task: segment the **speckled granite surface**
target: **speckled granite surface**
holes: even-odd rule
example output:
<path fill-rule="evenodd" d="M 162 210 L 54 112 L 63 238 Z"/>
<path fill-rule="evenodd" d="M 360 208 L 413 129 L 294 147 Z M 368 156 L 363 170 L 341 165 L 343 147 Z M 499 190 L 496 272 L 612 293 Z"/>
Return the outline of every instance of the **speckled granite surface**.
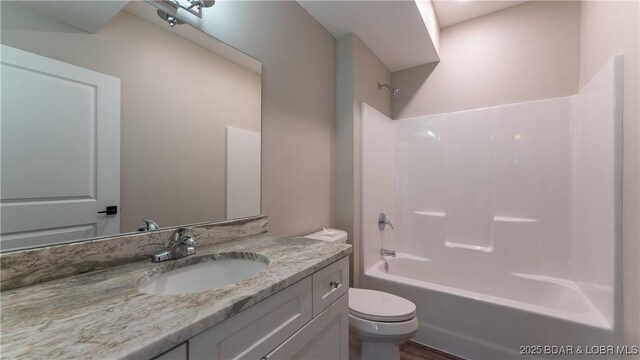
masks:
<path fill-rule="evenodd" d="M 53 246 L 14 251 L 0 254 L 0 289 L 6 290 L 72 275 L 111 267 L 136 260 L 148 259 L 152 254 L 165 247 L 171 234 L 175 228 L 170 228 L 157 231 L 140 233 L 133 233 Z M 199 247 L 207 246 L 232 239 L 244 237 L 267 232 L 268 220 L 266 216 L 258 216 L 249 218 L 224 221 L 212 223 L 185 225 L 191 235 L 197 239 Z"/>
<path fill-rule="evenodd" d="M 217 324 L 352 252 L 349 245 L 264 234 L 260 234 L 240 239 L 198 248 L 198 254 L 179 260 L 174 260 L 174 264 L 191 261 L 195 257 L 232 252 L 250 252 L 267 258 L 270 262 L 266 270 L 247 280 L 218 289 L 194 294 L 167 296 L 148 295 L 138 291 L 135 285 L 151 271 L 166 264 L 156 264 L 146 260 L 81 274 L 2 292 L 0 324 L 1 328 L 0 357 L 8 359 L 105 359 L 128 358 L 133 359 L 150 358 Z"/>

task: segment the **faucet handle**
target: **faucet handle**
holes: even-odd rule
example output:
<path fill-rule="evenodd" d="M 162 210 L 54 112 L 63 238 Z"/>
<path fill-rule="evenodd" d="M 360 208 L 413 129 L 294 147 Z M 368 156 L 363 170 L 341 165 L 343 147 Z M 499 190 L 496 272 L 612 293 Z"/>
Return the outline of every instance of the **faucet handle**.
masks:
<path fill-rule="evenodd" d="M 175 229 L 171 236 L 173 240 L 174 239 L 178 239 L 184 236 L 187 231 L 187 228 L 181 227 L 179 227 Z"/>
<path fill-rule="evenodd" d="M 181 240 L 180 244 L 186 246 L 186 256 L 193 255 L 196 251 L 195 246 L 197 242 L 194 237 L 189 236 L 185 236 L 181 238 Z"/>
<path fill-rule="evenodd" d="M 197 243 L 196 239 L 190 236 L 185 236 L 181 238 L 181 243 L 191 247 L 195 246 Z"/>
<path fill-rule="evenodd" d="M 170 238 L 168 246 L 153 255 L 152 260 L 154 262 L 159 262 L 167 260 L 183 258 L 183 257 L 195 254 L 196 251 L 195 246 L 198 242 L 192 237 L 184 234 L 189 230 L 183 227 L 180 227 L 174 230 Z"/>
<path fill-rule="evenodd" d="M 384 213 L 380 213 L 379 217 L 378 218 L 378 226 L 380 231 L 382 231 L 385 229 L 386 225 L 389 225 L 393 230 L 394 228 L 391 222 L 389 221 Z"/>
<path fill-rule="evenodd" d="M 180 244 L 182 238 L 186 236 L 185 234 L 188 230 L 189 229 L 182 227 L 178 227 L 180 228 L 175 229 L 171 235 L 170 238 L 169 242 L 170 246 L 175 246 L 179 244 Z"/>

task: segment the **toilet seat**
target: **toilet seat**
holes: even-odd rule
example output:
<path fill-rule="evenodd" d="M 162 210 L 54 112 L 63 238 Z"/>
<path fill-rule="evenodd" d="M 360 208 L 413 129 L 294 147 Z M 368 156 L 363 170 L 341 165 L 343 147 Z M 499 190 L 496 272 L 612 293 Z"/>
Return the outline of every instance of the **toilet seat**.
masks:
<path fill-rule="evenodd" d="M 383 292 L 372 290 L 351 288 L 349 291 L 349 314 L 354 317 L 365 320 L 387 323 L 405 322 L 415 318 L 416 308 L 415 304 L 410 301 L 395 295 Z"/>
<path fill-rule="evenodd" d="M 393 322 L 380 322 L 363 319 L 357 317 L 349 314 L 349 324 L 352 334 L 357 334 L 361 337 L 366 337 L 369 341 L 374 340 L 384 342 L 404 342 L 414 335 L 417 330 L 419 325 L 417 320 L 415 317 L 407 321 Z"/>

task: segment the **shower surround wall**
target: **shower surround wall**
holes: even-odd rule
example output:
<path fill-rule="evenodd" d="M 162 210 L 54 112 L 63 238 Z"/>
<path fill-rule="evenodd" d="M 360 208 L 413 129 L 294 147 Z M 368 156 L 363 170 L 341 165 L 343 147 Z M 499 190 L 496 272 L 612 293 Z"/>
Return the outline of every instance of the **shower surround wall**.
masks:
<path fill-rule="evenodd" d="M 399 238 L 397 244 L 399 250 L 425 257 L 433 257 L 460 252 L 472 254 L 486 268 L 567 277 L 570 269 L 566 260 L 570 253 L 568 208 L 569 204 L 569 120 L 571 116 L 571 98 L 556 99 L 403 120 L 397 123 L 397 144 L 396 191 Z"/>
<path fill-rule="evenodd" d="M 420 328 L 415 340 L 462 356 L 475 358 L 519 355 L 519 345 L 617 344 L 619 340 L 620 306 L 619 278 L 620 134 L 622 56 L 614 58 L 575 96 L 536 101 L 393 121 L 363 103 L 362 164 L 362 200 L 365 283 L 367 287 L 393 292 L 417 302 Z M 383 272 L 379 247 L 397 249 L 398 259 L 388 259 L 389 273 Z M 379 212 L 385 212 L 397 228 L 379 232 L 375 220 Z M 485 330 L 486 322 L 493 322 L 491 333 Z"/>

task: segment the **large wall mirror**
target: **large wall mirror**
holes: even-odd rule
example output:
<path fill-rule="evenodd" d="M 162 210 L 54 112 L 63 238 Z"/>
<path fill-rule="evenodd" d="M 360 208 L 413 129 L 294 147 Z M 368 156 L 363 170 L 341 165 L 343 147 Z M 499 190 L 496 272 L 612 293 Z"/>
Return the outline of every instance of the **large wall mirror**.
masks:
<path fill-rule="evenodd" d="M 147 2 L 105 1 L 1 1 L 1 72 L 0 175 L 1 205 L 0 250 L 7 251 L 145 230 L 144 220 L 154 220 L 161 228 L 260 215 L 261 63 L 187 24 L 171 26 L 157 15 L 157 7 Z M 214 6 L 202 11 L 216 11 Z"/>

